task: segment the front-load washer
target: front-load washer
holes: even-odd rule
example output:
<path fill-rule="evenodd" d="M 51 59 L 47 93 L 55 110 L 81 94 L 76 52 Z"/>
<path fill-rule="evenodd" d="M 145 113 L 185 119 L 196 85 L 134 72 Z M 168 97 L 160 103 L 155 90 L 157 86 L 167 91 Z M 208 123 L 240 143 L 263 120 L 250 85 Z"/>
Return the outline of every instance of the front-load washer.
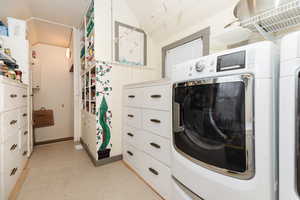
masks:
<path fill-rule="evenodd" d="M 280 123 L 279 134 L 279 191 L 280 200 L 300 200 L 300 139 L 299 135 L 300 121 L 300 86 L 299 88 L 300 80 L 300 32 L 294 32 L 282 38 L 281 42 L 280 85 L 280 115 L 279 119 Z"/>
<path fill-rule="evenodd" d="M 174 66 L 172 74 L 173 88 L 173 124 L 172 151 L 173 199 L 236 200 L 277 200 L 278 183 L 277 172 L 277 131 L 276 127 L 277 109 L 277 94 L 279 55 L 277 46 L 271 42 L 265 41 L 211 55 Z"/>

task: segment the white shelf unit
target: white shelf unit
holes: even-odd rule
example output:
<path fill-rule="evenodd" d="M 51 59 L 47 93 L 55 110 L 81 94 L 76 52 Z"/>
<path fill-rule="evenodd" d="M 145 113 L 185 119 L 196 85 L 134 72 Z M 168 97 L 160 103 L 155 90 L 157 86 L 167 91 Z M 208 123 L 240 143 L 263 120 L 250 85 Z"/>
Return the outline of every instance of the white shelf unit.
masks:
<path fill-rule="evenodd" d="M 270 9 L 266 11 L 255 16 L 249 18 L 240 22 L 241 27 L 246 28 L 252 31 L 253 32 L 258 32 L 262 34 L 266 39 L 273 40 L 275 39 L 272 34 L 277 32 L 291 28 L 296 26 L 300 24 L 300 1 L 298 0 L 293 0 Z"/>
<path fill-rule="evenodd" d="M 94 161 L 98 161 L 97 147 L 96 143 L 97 143 L 96 137 L 97 133 L 97 107 L 99 107 L 96 94 L 98 85 L 97 87 L 96 81 L 97 77 L 97 69 L 95 55 L 95 47 L 94 43 L 95 33 L 95 27 L 94 23 L 95 19 L 94 12 L 95 6 L 94 1 L 91 1 L 90 5 L 84 17 L 80 31 L 80 49 L 81 71 L 81 128 L 81 140 L 86 148 L 90 155 L 92 155 Z"/>

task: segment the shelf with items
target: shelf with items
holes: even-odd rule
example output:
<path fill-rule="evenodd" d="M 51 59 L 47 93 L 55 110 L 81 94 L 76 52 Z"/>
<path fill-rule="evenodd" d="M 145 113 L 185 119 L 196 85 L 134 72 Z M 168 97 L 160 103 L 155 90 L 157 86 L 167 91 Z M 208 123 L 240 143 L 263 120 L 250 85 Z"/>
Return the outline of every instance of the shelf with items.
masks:
<path fill-rule="evenodd" d="M 94 1 L 92 1 L 90 6 L 86 14 L 85 21 L 86 19 L 86 37 L 89 37 L 94 28 Z"/>
<path fill-rule="evenodd" d="M 89 84 L 90 80 L 89 82 L 90 78 L 89 72 L 87 72 L 85 76 L 85 87 L 88 88 L 89 86 Z"/>
<path fill-rule="evenodd" d="M 90 84 L 91 86 L 95 86 L 96 84 L 96 67 L 92 67 L 94 68 L 91 68 L 91 73 Z"/>

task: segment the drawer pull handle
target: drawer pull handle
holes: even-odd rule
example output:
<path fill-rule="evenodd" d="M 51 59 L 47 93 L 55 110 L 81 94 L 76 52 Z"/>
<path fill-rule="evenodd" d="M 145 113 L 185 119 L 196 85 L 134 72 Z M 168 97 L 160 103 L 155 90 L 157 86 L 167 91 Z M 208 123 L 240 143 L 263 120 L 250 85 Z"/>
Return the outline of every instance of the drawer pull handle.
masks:
<path fill-rule="evenodd" d="M 163 96 L 161 95 L 152 95 L 149 97 L 154 98 L 161 98 Z"/>
<path fill-rule="evenodd" d="M 135 98 L 135 95 L 129 95 L 128 98 Z"/>
<path fill-rule="evenodd" d="M 158 149 L 162 148 L 161 147 L 161 146 L 157 144 L 152 142 L 151 144 L 150 142 L 150 145 Z"/>
<path fill-rule="evenodd" d="M 131 133 L 127 133 L 128 136 L 133 137 L 135 136 Z"/>
<path fill-rule="evenodd" d="M 21 116 L 26 117 L 27 117 L 27 113 L 25 113 Z"/>
<path fill-rule="evenodd" d="M 134 118 L 134 115 L 130 114 L 128 114 L 128 117 L 133 118 Z"/>
<path fill-rule="evenodd" d="M 13 125 L 17 123 L 17 120 L 12 120 L 10 123 L 10 125 Z"/>
<path fill-rule="evenodd" d="M 127 151 L 127 153 L 131 156 L 133 156 L 133 153 L 131 151 Z"/>
<path fill-rule="evenodd" d="M 28 151 L 24 151 L 23 154 L 23 156 L 26 156 Z"/>
<path fill-rule="evenodd" d="M 156 123 L 161 123 L 161 121 L 157 119 L 150 119 L 151 122 Z"/>
<path fill-rule="evenodd" d="M 17 144 L 13 144 L 10 149 L 12 151 L 16 149 L 17 148 Z"/>
<path fill-rule="evenodd" d="M 27 135 L 28 133 L 28 131 L 26 131 L 25 130 L 24 135 Z"/>
<path fill-rule="evenodd" d="M 18 169 L 19 168 L 13 168 L 10 174 L 10 176 L 14 176 L 16 173 Z"/>
<path fill-rule="evenodd" d="M 11 94 L 10 97 L 12 98 L 16 98 L 18 96 L 15 94 Z"/>
<path fill-rule="evenodd" d="M 157 176 L 158 174 L 159 176 L 159 171 L 158 173 L 155 169 L 151 168 L 148 168 L 149 171 L 153 174 Z"/>
<path fill-rule="evenodd" d="M 23 98 L 27 98 L 29 96 L 25 95 L 22 95 Z"/>

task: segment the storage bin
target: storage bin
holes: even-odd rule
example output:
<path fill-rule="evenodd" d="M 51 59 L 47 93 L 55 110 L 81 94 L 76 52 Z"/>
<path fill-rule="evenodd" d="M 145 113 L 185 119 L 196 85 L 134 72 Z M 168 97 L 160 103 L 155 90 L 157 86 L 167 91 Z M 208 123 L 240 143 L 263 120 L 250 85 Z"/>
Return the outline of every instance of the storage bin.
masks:
<path fill-rule="evenodd" d="M 9 17 L 7 18 L 8 28 L 8 32 L 10 37 L 19 37 L 23 39 L 26 39 L 26 21 L 20 20 L 13 18 Z"/>

